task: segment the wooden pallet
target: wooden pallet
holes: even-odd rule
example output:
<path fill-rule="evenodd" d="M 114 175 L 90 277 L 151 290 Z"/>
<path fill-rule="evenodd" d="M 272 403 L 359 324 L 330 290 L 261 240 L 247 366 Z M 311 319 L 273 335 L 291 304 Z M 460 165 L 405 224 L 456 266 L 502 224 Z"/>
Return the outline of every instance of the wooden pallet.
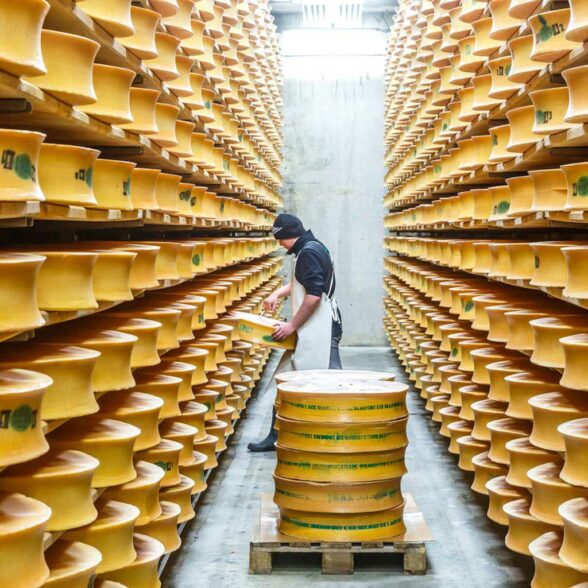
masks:
<path fill-rule="evenodd" d="M 406 504 L 404 514 L 404 518 L 407 529 L 406 533 L 386 540 L 362 542 L 304 542 L 280 533 L 278 529 L 279 511 L 274 502 L 271 494 L 262 494 L 261 500 L 260 519 L 250 544 L 249 574 L 272 574 L 273 554 L 296 553 L 307 553 L 320 554 L 322 558 L 322 574 L 334 575 L 354 574 L 354 557 L 359 554 L 403 554 L 403 569 L 406 574 L 426 574 L 427 567 L 425 542 L 433 539 L 423 516 L 411 495 L 405 495 Z"/>

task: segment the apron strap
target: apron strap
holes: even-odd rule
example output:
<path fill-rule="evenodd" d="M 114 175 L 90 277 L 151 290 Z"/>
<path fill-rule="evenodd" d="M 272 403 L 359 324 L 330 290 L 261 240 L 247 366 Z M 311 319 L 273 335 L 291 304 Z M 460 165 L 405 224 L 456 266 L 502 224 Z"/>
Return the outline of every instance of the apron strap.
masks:
<path fill-rule="evenodd" d="M 304 245 L 299 254 L 310 245 L 314 243 L 322 247 L 329 257 L 331 264 L 331 276 L 328 291 L 324 294 L 330 304 L 332 317 L 333 321 L 340 324 L 341 320 L 340 314 L 337 301 L 334 296 L 335 282 L 335 262 L 329 250 L 319 241 L 310 241 Z"/>

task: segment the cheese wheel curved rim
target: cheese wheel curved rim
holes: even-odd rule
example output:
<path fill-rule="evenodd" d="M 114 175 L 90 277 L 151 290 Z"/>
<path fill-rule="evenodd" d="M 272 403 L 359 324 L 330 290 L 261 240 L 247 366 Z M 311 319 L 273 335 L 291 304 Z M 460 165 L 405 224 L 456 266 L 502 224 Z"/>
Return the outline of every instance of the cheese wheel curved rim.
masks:
<path fill-rule="evenodd" d="M 291 449 L 312 450 L 318 450 L 326 452 L 344 452 L 380 451 L 395 449 L 406 446 L 408 442 L 406 431 L 407 418 L 384 422 L 366 423 L 308 423 L 287 419 L 278 415 L 277 420 L 279 427 L 278 441 L 283 446 Z"/>
<path fill-rule="evenodd" d="M 384 539 L 400 535 L 406 531 L 403 518 L 404 503 L 396 508 L 370 513 L 339 514 L 319 513 L 308 513 L 284 508 L 280 509 L 279 529 L 281 533 L 305 539 L 335 541 L 355 541 Z"/>
<path fill-rule="evenodd" d="M 49 587 L 58 586 L 66 586 L 71 582 L 89 582 L 90 578 L 94 573 L 102 558 L 100 551 L 92 546 L 79 542 L 71 542 L 63 540 L 57 540 L 45 553 L 45 558 L 51 573 L 51 574 L 44 586 Z"/>
<path fill-rule="evenodd" d="M 532 541 L 546 532 L 555 531 L 558 527 L 542 522 L 529 513 L 530 499 L 523 498 L 507 502 L 503 505 L 503 509 L 508 519 L 508 523 L 509 529 L 505 539 L 506 545 L 515 552 L 530 556 L 529 545 Z"/>
<path fill-rule="evenodd" d="M 278 384 L 295 381 L 310 380 L 314 380 L 318 378 L 331 378 L 349 381 L 356 379 L 361 380 L 371 380 L 394 381 L 395 374 L 388 372 L 382 372 L 366 370 L 347 370 L 325 369 L 318 369 L 314 370 L 303 370 L 284 372 L 275 375 L 275 379 Z"/>
<path fill-rule="evenodd" d="M 274 474 L 275 491 L 274 496 L 274 501 L 279 507 L 308 512 L 349 513 L 362 513 L 379 511 L 398 507 L 404 502 L 401 491 L 401 477 L 367 482 L 344 483 L 336 482 L 318 482 L 283 478 Z"/>
<path fill-rule="evenodd" d="M 407 472 L 404 459 L 406 448 L 404 447 L 390 451 L 342 454 L 336 453 L 321 453 L 295 450 L 283 447 L 278 442 L 276 446 L 277 454 L 276 475 L 291 479 L 299 479 L 318 482 L 366 482 L 403 476 Z"/>
<path fill-rule="evenodd" d="M 408 416 L 408 411 L 405 400 L 408 387 L 404 384 L 381 382 L 370 382 L 370 388 L 374 388 L 373 392 L 354 390 L 351 382 L 340 382 L 341 389 L 330 392 L 321 390 L 316 384 L 300 385 L 290 384 L 282 384 L 278 386 L 280 399 L 279 412 L 280 416 L 297 420 L 324 422 L 378 422 L 403 418 Z M 376 384 L 386 385 L 379 389 Z"/>
<path fill-rule="evenodd" d="M 91 496 L 91 485 L 93 476 L 99 465 L 99 461 L 90 455 L 74 450 L 56 450 L 45 454 L 35 460 L 15 465 L 5 470 L 0 480 L 0 491 L 5 493 L 21 492 L 32 498 L 42 502 L 52 509 L 52 515 L 47 526 L 47 531 L 61 531 L 91 523 L 97 515 Z"/>

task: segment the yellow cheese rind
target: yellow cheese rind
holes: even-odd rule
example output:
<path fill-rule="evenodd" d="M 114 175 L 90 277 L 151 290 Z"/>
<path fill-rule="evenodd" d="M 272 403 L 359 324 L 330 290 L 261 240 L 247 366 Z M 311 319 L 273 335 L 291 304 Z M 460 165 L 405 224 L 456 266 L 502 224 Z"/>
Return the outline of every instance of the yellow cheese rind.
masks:
<path fill-rule="evenodd" d="M 312 451 L 301 451 L 293 450 L 283 447 L 277 444 L 277 462 L 275 472 L 277 476 L 293 479 L 298 479 L 316 482 L 366 482 L 398 477 L 407 473 L 404 459 L 405 451 L 404 447 L 390 451 L 341 454 L 333 453 L 319 453 Z"/>
<path fill-rule="evenodd" d="M 404 384 L 399 383 L 375 381 L 371 382 L 348 382 L 341 380 L 336 382 L 328 381 L 308 383 L 293 382 L 278 385 L 280 400 L 279 415 L 285 418 L 309 422 L 379 422 L 404 418 L 409 416 L 405 401 L 408 387 Z"/>
<path fill-rule="evenodd" d="M 373 512 L 399 507 L 403 502 L 401 490 L 401 478 L 392 478 L 385 480 L 355 483 L 313 482 L 298 480 L 291 480 L 274 475 L 275 488 L 274 501 L 280 508 L 286 508 L 308 512 L 323 513 L 340 513 L 344 514 Z"/>
<path fill-rule="evenodd" d="M 279 426 L 278 443 L 284 447 L 292 449 L 340 453 L 381 451 L 392 450 L 407 446 L 408 440 L 406 433 L 407 418 L 384 422 L 352 424 L 346 423 L 309 423 L 290 420 L 278 415 L 277 420 Z"/>
<path fill-rule="evenodd" d="M 250 313 L 239 312 L 234 314 L 238 320 L 237 330 L 241 340 L 262 345 L 289 350 L 294 350 L 296 346 L 296 334 L 291 335 L 282 341 L 275 341 L 272 336 L 276 326 L 280 321 L 266 317 L 264 317 Z"/>
<path fill-rule="evenodd" d="M 279 529 L 281 533 L 303 539 L 322 541 L 366 541 L 387 539 L 403 534 L 406 530 L 403 520 L 404 503 L 396 508 L 370 513 L 340 514 L 310 513 L 282 508 L 280 514 Z"/>

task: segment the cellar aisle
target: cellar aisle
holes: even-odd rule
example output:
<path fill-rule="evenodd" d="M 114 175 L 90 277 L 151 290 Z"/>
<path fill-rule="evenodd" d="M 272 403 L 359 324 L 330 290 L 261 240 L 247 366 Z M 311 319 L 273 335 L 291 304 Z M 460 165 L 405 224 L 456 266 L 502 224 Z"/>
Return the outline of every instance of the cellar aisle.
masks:
<path fill-rule="evenodd" d="M 239 428 L 199 507 L 197 517 L 185 532 L 183 545 L 164 581 L 164 588 L 226 588 L 259 587 L 304 588 L 336 585 L 353 586 L 368 585 L 373 588 L 393 585 L 397 587 L 414 586 L 451 588 L 515 588 L 528 586 L 532 573 L 532 562 L 507 550 L 503 541 L 504 531 L 485 517 L 486 500 L 469 490 L 470 477 L 456 467 L 454 457 L 447 452 L 445 440 L 438 435 L 436 426 L 430 420 L 419 399 L 413 395 L 409 396 L 410 420 L 409 429 L 410 445 L 407 457 L 408 474 L 403 481 L 403 489 L 412 493 L 423 512 L 436 540 L 428 546 L 429 569 L 426 576 L 403 576 L 400 561 L 386 564 L 382 559 L 372 560 L 369 570 L 363 571 L 359 562 L 354 576 L 321 576 L 319 561 L 299 558 L 278 561 L 271 576 L 248 576 L 248 545 L 258 513 L 260 493 L 273 491 L 272 476 L 275 454 L 250 454 L 246 444 L 265 434 L 270 418 L 274 392 L 270 376 L 273 370 L 269 368 L 260 384 L 260 393 L 248 406 L 248 416 Z M 397 372 L 397 380 L 404 380 L 404 373 L 389 348 L 346 348 L 341 352 L 346 369 L 392 370 Z M 373 568 L 373 562 L 384 562 L 377 568 Z"/>

